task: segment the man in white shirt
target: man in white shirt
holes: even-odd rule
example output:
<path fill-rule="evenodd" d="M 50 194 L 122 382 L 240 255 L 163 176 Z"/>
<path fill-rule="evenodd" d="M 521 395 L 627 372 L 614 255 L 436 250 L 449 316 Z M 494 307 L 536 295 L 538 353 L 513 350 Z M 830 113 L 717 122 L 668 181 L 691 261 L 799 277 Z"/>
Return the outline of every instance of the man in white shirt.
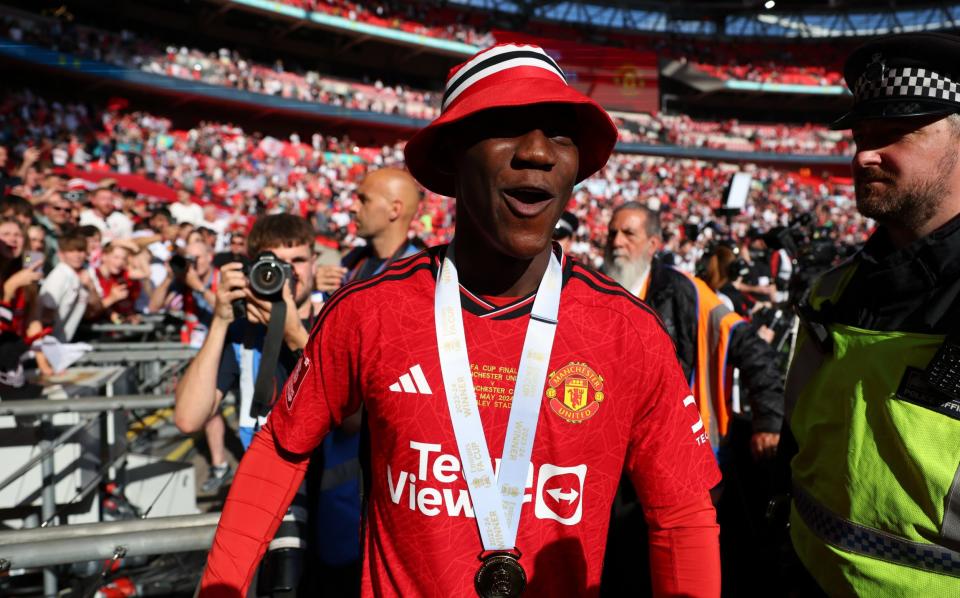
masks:
<path fill-rule="evenodd" d="M 128 238 L 132 235 L 134 224 L 124 213 L 116 209 L 115 199 L 113 190 L 107 186 L 102 186 L 91 193 L 90 198 L 91 208 L 85 209 L 80 213 L 79 226 L 90 225 L 94 226 L 101 231 L 103 244 L 107 244 L 115 239 Z"/>
<path fill-rule="evenodd" d="M 202 207 L 198 204 L 193 202 L 189 191 L 181 188 L 177 190 L 177 202 L 170 205 L 170 211 L 173 217 L 178 224 L 189 223 L 197 227 L 202 226 L 204 221 L 204 215 Z"/>
<path fill-rule="evenodd" d="M 40 300 L 43 311 L 42 319 L 46 323 L 52 322 L 55 337 L 62 342 L 70 342 L 75 334 L 78 326 L 87 309 L 92 282 L 84 266 L 87 257 L 86 238 L 77 232 L 72 231 L 61 236 L 58 241 L 58 250 L 59 263 L 45 279 L 40 288 Z"/>

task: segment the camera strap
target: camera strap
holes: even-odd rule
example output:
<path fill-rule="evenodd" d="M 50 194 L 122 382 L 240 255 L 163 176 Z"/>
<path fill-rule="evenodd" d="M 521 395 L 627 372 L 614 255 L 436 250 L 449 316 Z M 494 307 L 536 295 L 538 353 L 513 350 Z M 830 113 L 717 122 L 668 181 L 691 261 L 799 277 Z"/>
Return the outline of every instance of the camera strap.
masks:
<path fill-rule="evenodd" d="M 251 417 L 256 418 L 267 415 L 272 404 L 275 393 L 275 384 L 276 366 L 279 360 L 279 354 L 283 340 L 283 333 L 286 316 L 287 306 L 283 300 L 271 302 L 271 315 L 268 325 L 254 388 L 250 411 Z"/>

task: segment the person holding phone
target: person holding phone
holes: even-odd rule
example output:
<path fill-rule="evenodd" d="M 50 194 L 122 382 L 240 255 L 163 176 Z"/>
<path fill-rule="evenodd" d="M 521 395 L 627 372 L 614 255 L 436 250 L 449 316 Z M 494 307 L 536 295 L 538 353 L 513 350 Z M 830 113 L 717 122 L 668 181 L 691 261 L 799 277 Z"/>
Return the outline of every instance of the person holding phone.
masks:
<path fill-rule="evenodd" d="M 124 242 L 115 241 L 107 244 L 103 249 L 100 267 L 95 269 L 91 278 L 97 293 L 91 296 L 93 313 L 89 314 L 91 318 L 116 321 L 130 321 L 136 319 L 135 305 L 141 292 L 140 281 L 131 279 L 128 269 L 130 257 L 135 254 L 136 247 Z"/>
<path fill-rule="evenodd" d="M 2 281 L 2 296 L 0 300 L 0 337 L 14 336 L 22 340 L 28 346 L 43 334 L 43 326 L 40 320 L 40 304 L 38 300 L 38 284 L 43 278 L 43 255 L 30 251 L 25 257 L 24 252 L 26 233 L 22 224 L 14 218 L 0 219 L 0 281 Z M 48 362 L 38 353 L 38 365 L 43 372 L 52 374 Z"/>

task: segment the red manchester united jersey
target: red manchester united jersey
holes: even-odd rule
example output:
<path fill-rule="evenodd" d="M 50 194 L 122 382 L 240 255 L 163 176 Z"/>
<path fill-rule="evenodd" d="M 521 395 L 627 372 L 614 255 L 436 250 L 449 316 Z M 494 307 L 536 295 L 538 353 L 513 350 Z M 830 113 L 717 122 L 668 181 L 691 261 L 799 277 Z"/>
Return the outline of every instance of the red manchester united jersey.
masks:
<path fill-rule="evenodd" d="M 369 414 L 371 484 L 364 539 L 363 594 L 401 596 L 470 596 L 482 548 L 445 399 L 434 322 L 435 280 L 442 248 L 401 261 L 376 278 L 346 286 L 327 303 L 300 363 L 288 381 L 270 418 L 278 445 L 300 455 L 313 449 L 327 432 L 364 403 Z M 703 493 L 718 482 L 719 474 L 695 405 L 680 370 L 672 344 L 652 310 L 604 276 L 566 258 L 559 317 L 526 486 L 516 545 L 529 580 L 528 595 L 591 595 L 599 588 L 610 508 L 622 471 L 627 470 L 645 507 L 664 507 Z M 461 288 L 465 333 L 481 418 L 495 471 L 499 466 L 517 370 L 534 295 L 498 307 Z"/>

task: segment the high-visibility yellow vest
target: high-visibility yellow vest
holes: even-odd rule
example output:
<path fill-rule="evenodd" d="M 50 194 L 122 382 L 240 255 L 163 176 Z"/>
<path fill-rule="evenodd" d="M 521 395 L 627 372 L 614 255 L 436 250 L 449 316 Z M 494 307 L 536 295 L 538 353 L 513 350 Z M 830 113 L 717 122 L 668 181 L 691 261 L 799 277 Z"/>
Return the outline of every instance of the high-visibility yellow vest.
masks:
<path fill-rule="evenodd" d="M 960 414 L 953 416 L 933 408 L 932 395 L 900 393 L 913 399 L 898 398 L 898 390 L 909 368 L 915 376 L 924 369 L 944 340 L 944 336 L 867 330 L 839 324 L 827 324 L 833 349 L 824 354 L 809 335 L 802 333 L 787 381 L 787 415 L 799 449 L 791 464 L 795 499 L 791 516 L 791 538 L 800 559 L 825 592 L 832 596 L 960 596 Z M 818 313 L 827 299 L 836 303 L 857 266 L 854 261 L 826 274 L 814 288 L 809 304 Z"/>

